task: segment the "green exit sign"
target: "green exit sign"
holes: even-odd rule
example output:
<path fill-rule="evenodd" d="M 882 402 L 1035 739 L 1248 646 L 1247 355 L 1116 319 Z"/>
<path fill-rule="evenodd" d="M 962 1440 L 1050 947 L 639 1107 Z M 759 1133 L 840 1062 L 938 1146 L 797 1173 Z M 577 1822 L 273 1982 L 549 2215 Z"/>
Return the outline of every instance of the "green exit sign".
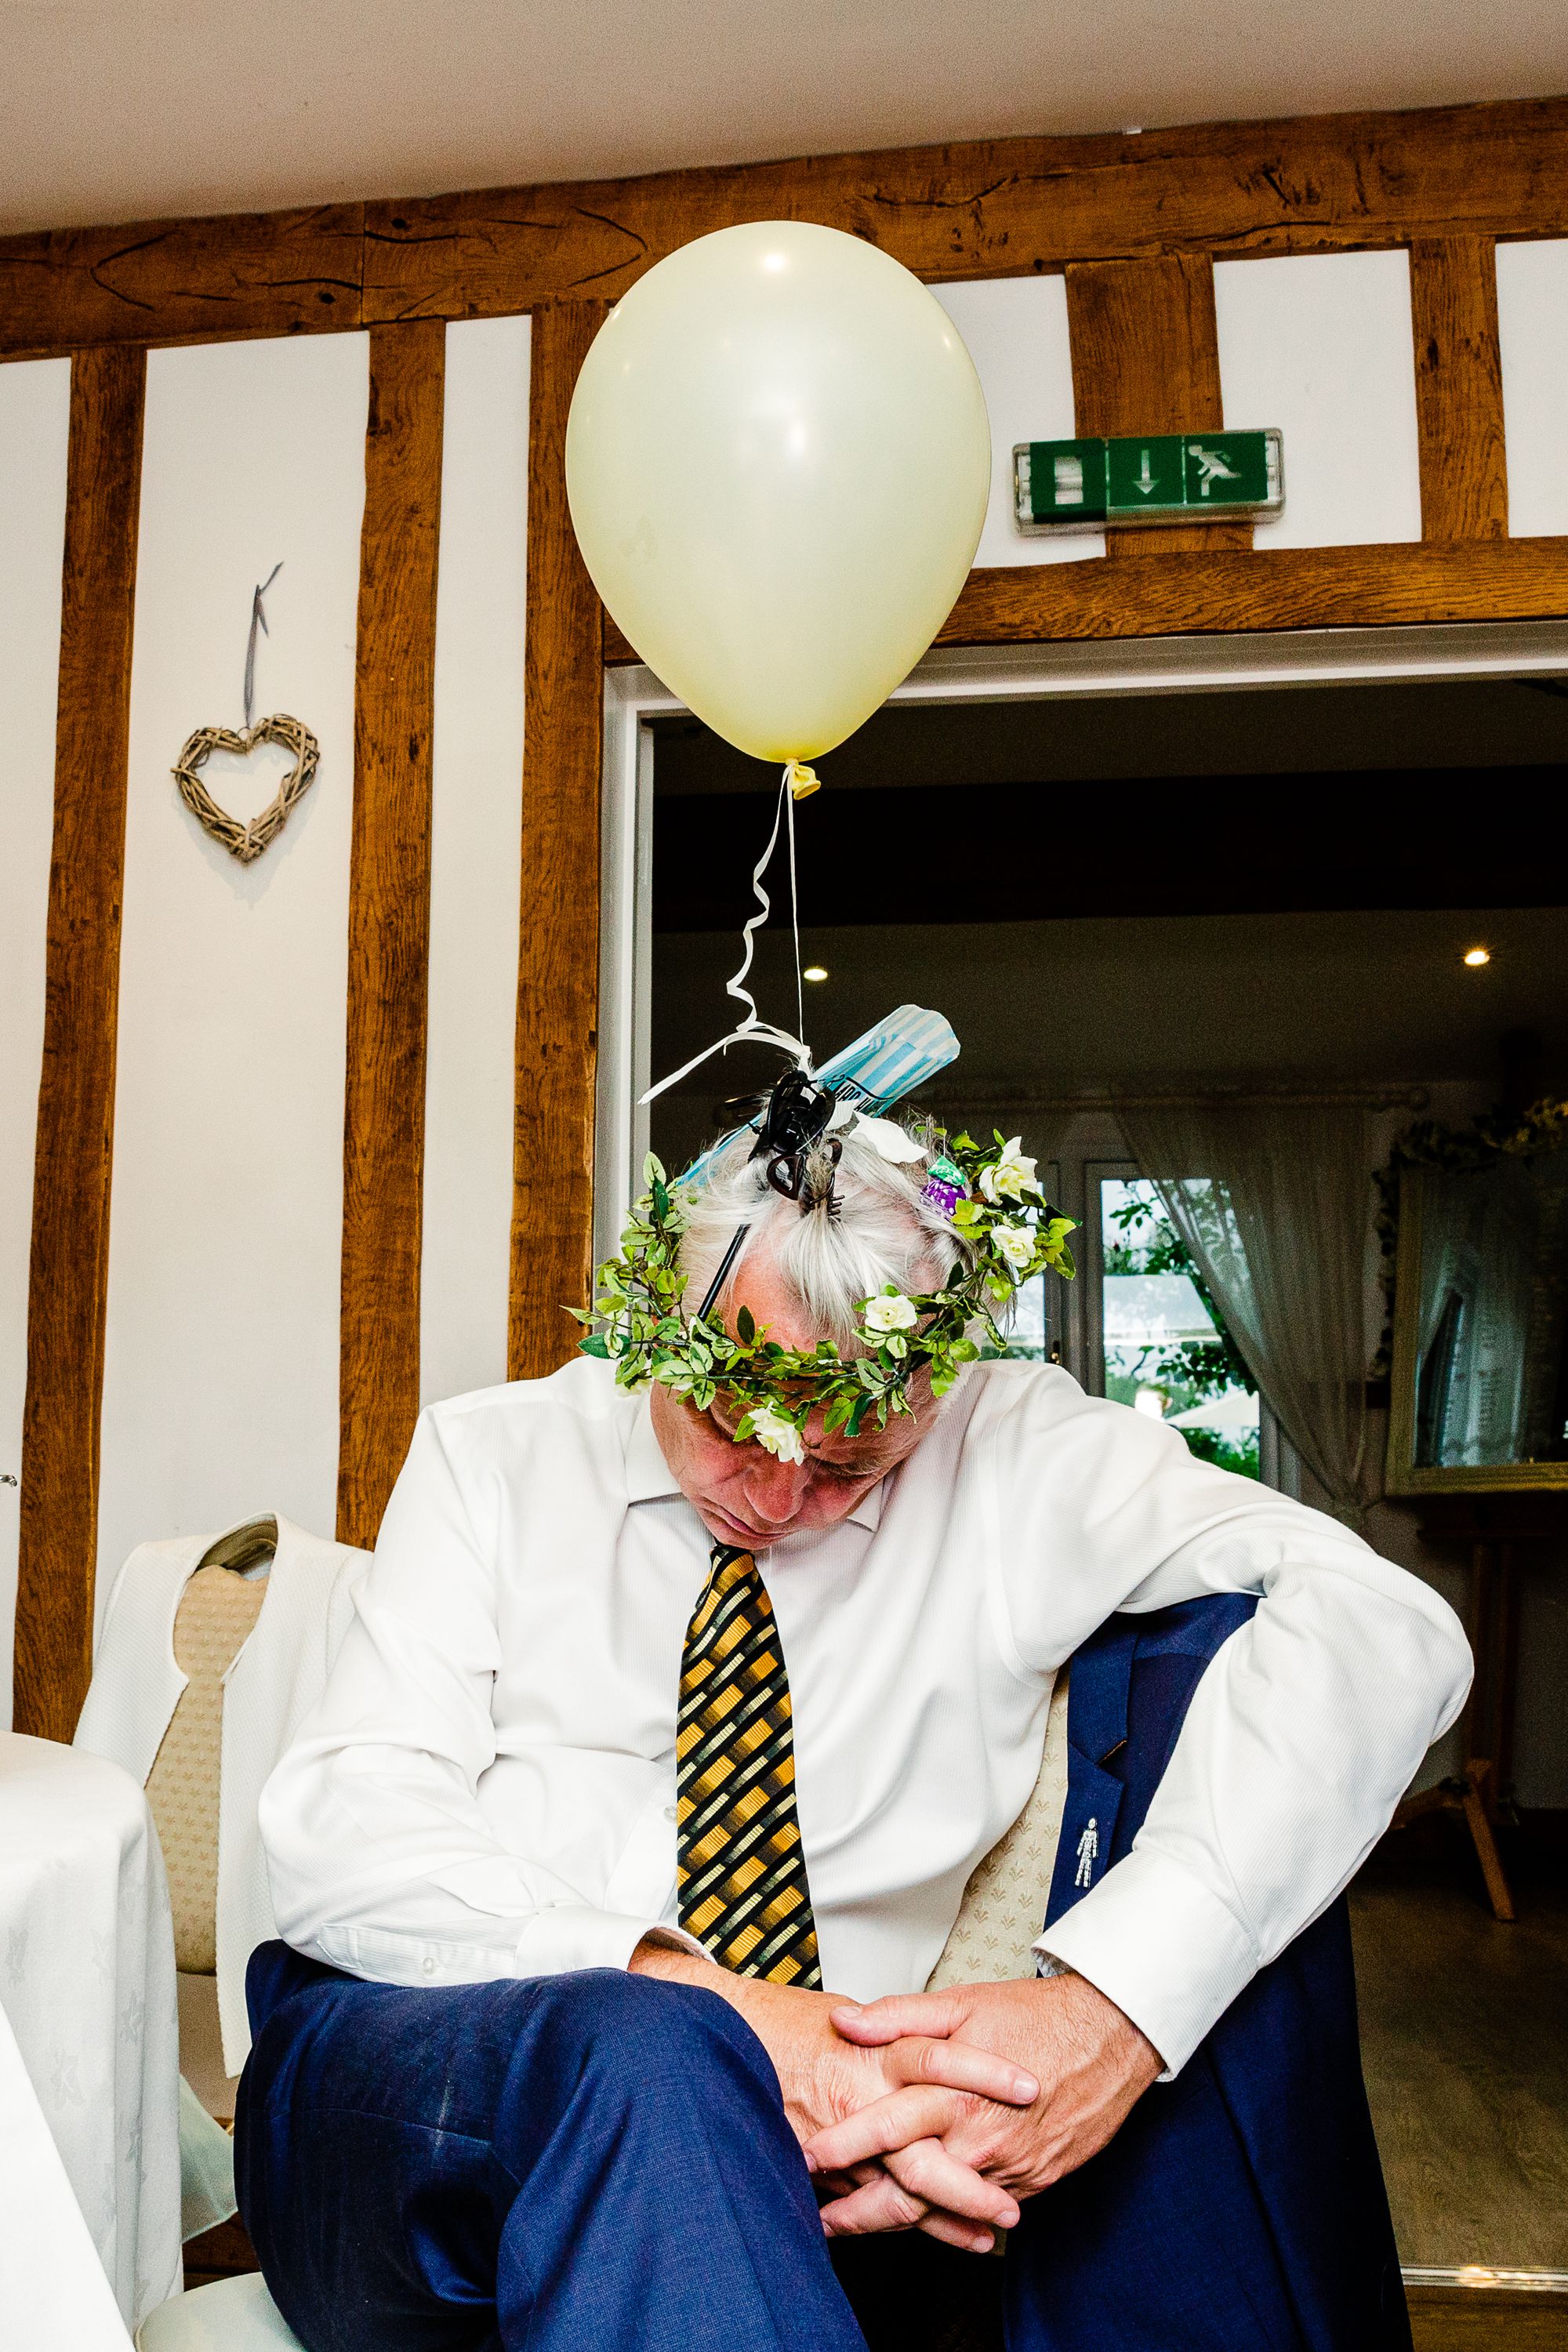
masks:
<path fill-rule="evenodd" d="M 1071 439 L 1019 444 L 1015 448 L 1016 521 L 1021 533 L 1060 533 L 1147 523 L 1198 522 L 1216 517 L 1266 519 L 1283 511 L 1284 484 L 1281 433 L 1268 429 Z"/>

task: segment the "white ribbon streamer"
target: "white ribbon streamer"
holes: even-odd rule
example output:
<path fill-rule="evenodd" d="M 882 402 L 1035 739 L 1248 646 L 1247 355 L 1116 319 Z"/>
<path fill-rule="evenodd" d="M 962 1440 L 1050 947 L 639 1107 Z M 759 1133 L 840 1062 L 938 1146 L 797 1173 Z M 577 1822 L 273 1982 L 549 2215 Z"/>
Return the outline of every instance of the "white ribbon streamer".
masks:
<path fill-rule="evenodd" d="M 785 822 L 789 868 L 797 998 L 797 1019 L 804 1029 L 804 1000 L 799 942 L 796 863 L 793 811 L 795 800 L 818 788 L 813 772 L 792 761 L 784 764 L 770 836 L 751 877 L 758 908 L 743 925 L 743 952 L 741 965 L 726 983 L 726 992 L 748 1009 L 742 1023 L 647 1089 L 639 1101 L 645 1106 L 716 1054 L 743 1041 L 775 1045 L 789 1054 L 801 1070 L 810 1075 L 813 1067 L 811 1052 L 801 1037 L 761 1019 L 755 1001 L 745 983 L 754 956 L 753 932 L 768 919 L 773 904 L 762 879 L 776 849 L 781 822 Z"/>

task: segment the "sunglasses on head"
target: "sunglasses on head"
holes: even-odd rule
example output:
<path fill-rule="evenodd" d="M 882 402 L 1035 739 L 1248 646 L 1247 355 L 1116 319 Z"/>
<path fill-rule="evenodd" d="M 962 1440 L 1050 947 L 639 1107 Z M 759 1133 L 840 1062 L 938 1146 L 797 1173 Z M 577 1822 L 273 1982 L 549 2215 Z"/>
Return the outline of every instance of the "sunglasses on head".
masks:
<path fill-rule="evenodd" d="M 766 1181 L 781 1196 L 799 1202 L 805 1186 L 808 1156 L 820 1144 L 837 1106 L 837 1096 L 797 1069 L 786 1073 L 768 1093 L 735 1097 L 718 1107 L 715 1117 L 727 1125 L 756 1125 L 757 1138 L 750 1160 L 764 1159 Z M 706 1318 L 722 1290 L 751 1228 L 748 1223 L 738 1226 L 698 1311 L 699 1319 Z M 830 1218 L 837 1213 L 832 1180 L 842 1152 L 842 1143 L 835 1137 L 824 1146 L 830 1165 L 826 1192 L 819 1196 Z"/>
<path fill-rule="evenodd" d="M 720 1107 L 719 1117 L 741 1124 L 755 1124 L 758 1137 L 750 1158 L 766 1161 L 766 1181 L 782 1196 L 799 1201 L 803 1188 L 807 1155 L 820 1143 L 837 1107 L 837 1096 L 798 1069 L 787 1072 L 768 1093 L 738 1097 Z M 842 1150 L 836 1139 L 826 1147 L 835 1167 Z"/>

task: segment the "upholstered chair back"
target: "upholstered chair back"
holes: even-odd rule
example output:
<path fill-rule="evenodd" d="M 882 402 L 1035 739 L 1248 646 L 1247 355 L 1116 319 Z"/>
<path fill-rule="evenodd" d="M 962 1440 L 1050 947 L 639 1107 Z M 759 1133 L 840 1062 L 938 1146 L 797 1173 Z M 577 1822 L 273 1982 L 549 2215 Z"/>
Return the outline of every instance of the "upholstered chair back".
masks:
<path fill-rule="evenodd" d="M 261 1570 L 277 1550 L 277 1520 L 265 1517 L 239 1528 L 213 1546 L 184 1586 L 174 1629 L 175 1661 L 187 1678 L 145 1784 L 169 1878 L 177 1969 L 184 1974 L 213 1976 L 216 1969 L 216 1910 L 224 1677 L 257 1622 L 267 1589 Z"/>

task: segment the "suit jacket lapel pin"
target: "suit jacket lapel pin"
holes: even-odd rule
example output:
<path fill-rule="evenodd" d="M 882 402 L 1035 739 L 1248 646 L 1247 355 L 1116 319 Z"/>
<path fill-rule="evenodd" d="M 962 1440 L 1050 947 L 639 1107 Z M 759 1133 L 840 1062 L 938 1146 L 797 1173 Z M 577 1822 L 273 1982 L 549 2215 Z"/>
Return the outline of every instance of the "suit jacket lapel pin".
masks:
<path fill-rule="evenodd" d="M 1074 1881 L 1075 1886 L 1088 1888 L 1090 1885 L 1094 1864 L 1098 1858 L 1099 1845 L 1097 1819 L 1091 1816 L 1079 1840 L 1077 1850 L 1079 1868 Z"/>

